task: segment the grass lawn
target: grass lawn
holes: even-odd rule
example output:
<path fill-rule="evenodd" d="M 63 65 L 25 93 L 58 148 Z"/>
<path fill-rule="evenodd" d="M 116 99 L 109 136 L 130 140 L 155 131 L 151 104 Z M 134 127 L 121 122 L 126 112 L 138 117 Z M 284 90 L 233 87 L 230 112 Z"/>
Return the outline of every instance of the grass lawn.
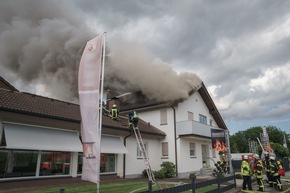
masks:
<path fill-rule="evenodd" d="M 138 182 L 127 182 L 123 183 L 119 182 L 119 183 L 102 184 L 101 183 L 99 192 L 102 193 L 110 193 L 108 192 L 119 193 L 140 192 L 148 190 L 148 182 L 146 181 L 140 181 Z M 65 189 L 65 193 L 75 193 L 79 192 L 88 193 L 96 192 L 97 185 L 87 184 L 89 185 L 85 185 L 81 184 L 83 185 L 72 185 L 66 186 L 56 187 L 41 189 L 35 191 L 25 192 L 28 193 L 59 193 L 61 188 Z M 171 187 L 175 185 L 171 183 L 165 183 L 163 184 L 159 183 L 159 185 L 155 184 L 152 185 L 153 190 L 159 190 L 161 186 L 162 187 Z M 201 188 L 196 190 L 196 193 L 201 193 L 217 188 L 217 186 L 206 186 L 208 187 Z M 189 192 L 193 192 L 190 190 L 188 191 L 184 191 L 184 193 Z"/>

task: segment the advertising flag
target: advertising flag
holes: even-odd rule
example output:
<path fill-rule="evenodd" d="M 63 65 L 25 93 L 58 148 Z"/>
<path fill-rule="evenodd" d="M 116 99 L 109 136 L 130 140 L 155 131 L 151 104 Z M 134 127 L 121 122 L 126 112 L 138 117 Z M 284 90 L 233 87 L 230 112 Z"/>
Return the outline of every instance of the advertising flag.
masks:
<path fill-rule="evenodd" d="M 225 153 L 226 151 L 227 153 L 226 139 L 225 135 L 225 131 L 221 130 L 213 129 L 211 129 L 212 144 L 212 148 L 216 151 Z"/>
<path fill-rule="evenodd" d="M 101 136 L 100 115 L 100 98 L 101 80 L 100 82 L 102 71 L 102 59 L 103 37 L 99 36 L 87 42 L 80 61 L 78 79 L 78 86 L 80 106 L 81 118 L 81 130 L 83 149 L 83 157 L 82 176 L 82 180 L 86 180 L 95 183 L 99 183 L 100 163 L 100 140 Z"/>

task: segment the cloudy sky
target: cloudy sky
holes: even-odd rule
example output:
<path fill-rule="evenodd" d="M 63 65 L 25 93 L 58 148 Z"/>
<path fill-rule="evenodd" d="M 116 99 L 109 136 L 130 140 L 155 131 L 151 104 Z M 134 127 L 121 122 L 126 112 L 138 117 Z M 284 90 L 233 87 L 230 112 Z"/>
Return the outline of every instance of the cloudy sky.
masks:
<path fill-rule="evenodd" d="M 23 91 L 74 102 L 77 91 L 76 77 L 79 60 L 86 41 L 107 31 L 107 56 L 108 66 L 105 73 L 107 78 L 106 85 L 119 88 L 124 92 L 129 88 L 133 91 L 142 90 L 146 96 L 150 96 L 154 99 L 167 96 L 163 99 L 174 99 L 179 96 L 186 97 L 188 89 L 197 87 L 201 80 L 205 84 L 231 133 L 246 129 L 255 126 L 264 126 L 273 125 L 290 134 L 290 131 L 290 1 L 254 0 L 177 0 L 158 0 L 154 1 L 142 0 L 67 0 L 41 0 L 1 0 L 0 15 L 0 75 Z"/>

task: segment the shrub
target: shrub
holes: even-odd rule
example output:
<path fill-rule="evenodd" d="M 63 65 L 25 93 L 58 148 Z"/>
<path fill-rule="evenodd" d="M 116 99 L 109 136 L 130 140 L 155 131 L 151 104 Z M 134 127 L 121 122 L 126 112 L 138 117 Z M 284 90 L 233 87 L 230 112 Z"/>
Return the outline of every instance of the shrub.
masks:
<path fill-rule="evenodd" d="M 165 175 L 163 170 L 161 169 L 162 170 L 154 171 L 154 175 L 156 179 L 157 178 L 161 179 L 165 178 Z"/>
<path fill-rule="evenodd" d="M 196 179 L 196 173 L 192 173 L 189 175 L 189 179 L 191 179 L 189 180 Z"/>
<path fill-rule="evenodd" d="M 242 175 L 241 174 L 237 174 L 235 175 L 236 179 L 242 179 Z"/>
<path fill-rule="evenodd" d="M 174 177 L 176 175 L 176 171 L 175 164 L 171 163 L 173 162 L 165 161 L 167 162 L 164 162 L 160 165 L 165 177 L 166 178 Z"/>
<path fill-rule="evenodd" d="M 142 172 L 141 176 L 145 178 L 149 177 L 148 176 L 147 171 L 145 168 Z"/>

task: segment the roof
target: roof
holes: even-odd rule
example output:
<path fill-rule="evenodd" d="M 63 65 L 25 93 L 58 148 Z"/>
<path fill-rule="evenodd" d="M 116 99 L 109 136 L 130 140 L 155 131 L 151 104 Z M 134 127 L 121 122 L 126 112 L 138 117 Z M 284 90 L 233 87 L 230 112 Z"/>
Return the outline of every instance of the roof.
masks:
<path fill-rule="evenodd" d="M 17 89 L 8 82 L 2 77 L 0 75 L 0 89 L 5 89 L 15 91 L 19 91 Z"/>
<path fill-rule="evenodd" d="M 143 110 L 151 110 L 156 109 L 167 108 L 175 105 L 187 99 L 178 99 L 180 100 L 163 102 L 149 101 L 147 103 L 145 99 L 144 101 L 146 102 L 140 103 L 142 102 L 135 104 L 127 104 L 124 106 L 120 108 L 124 112 L 128 112 L 134 110 L 142 111 Z M 227 127 L 223 120 L 223 119 L 220 114 L 214 103 L 203 82 L 202 82 L 201 86 L 198 89 L 198 91 L 206 105 L 209 110 L 209 113 L 212 115 L 218 126 L 220 128 L 227 130 Z M 189 92 L 189 95 L 191 95 L 195 92 L 193 90 Z"/>
<path fill-rule="evenodd" d="M 43 117 L 48 118 L 54 120 L 61 120 L 65 121 L 74 122 L 80 124 L 81 120 L 80 109 L 79 105 L 50 98 L 28 93 L 24 92 L 20 92 L 11 85 L 0 76 L 0 111 L 10 112 L 35 116 L 35 118 L 39 117 Z M 105 111 L 103 111 L 102 124 L 104 129 L 109 128 L 113 129 L 126 131 L 130 131 L 128 127 L 126 118 L 122 118 L 118 121 L 112 120 Z M 165 136 L 166 134 L 160 130 L 155 127 L 148 124 L 142 120 L 140 120 L 139 128 L 142 133 Z"/>

